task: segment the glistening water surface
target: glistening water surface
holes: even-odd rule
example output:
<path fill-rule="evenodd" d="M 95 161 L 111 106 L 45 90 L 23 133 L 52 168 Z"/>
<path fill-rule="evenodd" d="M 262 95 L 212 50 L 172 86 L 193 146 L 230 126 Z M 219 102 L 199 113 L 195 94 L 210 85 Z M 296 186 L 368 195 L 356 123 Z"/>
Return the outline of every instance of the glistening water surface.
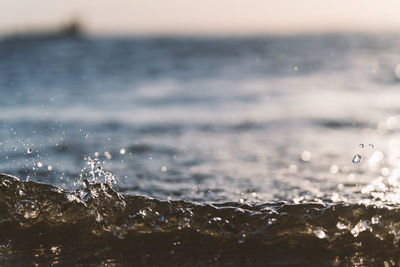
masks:
<path fill-rule="evenodd" d="M 400 35 L 331 34 L 278 37 L 213 38 L 154 38 L 36 37 L 0 39 L 0 172 L 15 176 L 0 176 L 0 265 L 128 265 L 135 264 L 226 265 L 368 265 L 387 266 L 399 264 L 400 232 L 400 186 L 398 180 L 400 173 L 399 105 L 400 93 Z"/>

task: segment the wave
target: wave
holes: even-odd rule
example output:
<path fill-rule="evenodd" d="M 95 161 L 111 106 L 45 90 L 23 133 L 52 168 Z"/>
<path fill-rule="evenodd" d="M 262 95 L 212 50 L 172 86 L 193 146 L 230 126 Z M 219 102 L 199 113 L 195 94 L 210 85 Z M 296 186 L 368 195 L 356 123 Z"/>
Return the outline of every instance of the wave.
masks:
<path fill-rule="evenodd" d="M 400 209 L 394 206 L 341 203 L 309 203 L 295 204 L 284 202 L 255 205 L 237 203 L 203 204 L 180 201 L 163 201 L 141 196 L 119 194 L 107 183 L 90 184 L 86 180 L 82 189 L 69 192 L 55 186 L 29 181 L 24 183 L 12 175 L 0 174 L 0 266 L 29 265 L 105 265 L 113 263 L 119 265 L 140 264 L 218 265 L 222 264 L 241 265 L 313 265 L 317 266 L 350 265 L 368 263 L 398 262 L 400 246 Z"/>

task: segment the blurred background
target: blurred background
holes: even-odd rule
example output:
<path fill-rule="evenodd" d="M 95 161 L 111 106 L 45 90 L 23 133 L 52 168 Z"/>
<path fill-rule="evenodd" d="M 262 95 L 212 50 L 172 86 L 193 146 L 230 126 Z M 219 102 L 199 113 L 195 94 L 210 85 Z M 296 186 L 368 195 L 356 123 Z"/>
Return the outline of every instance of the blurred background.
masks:
<path fill-rule="evenodd" d="M 400 61 L 400 22 L 398 1 L 297 1 L 211 1 L 174 0 L 162 1 L 50 1 L 5 1 L 0 2 L 0 171 L 14 174 L 25 180 L 31 179 L 73 189 L 87 168 L 85 157 L 98 158 L 100 164 L 115 175 L 117 182 L 115 186 L 121 192 L 151 196 L 161 199 L 184 199 L 203 202 L 336 201 L 359 201 L 377 191 L 387 192 L 389 185 L 396 186 L 399 175 L 400 141 L 397 137 L 398 128 Z M 380 195 L 383 201 L 400 201 L 385 195 Z"/>
<path fill-rule="evenodd" d="M 357 0 L 328 0 L 324 1 L 312 0 L 295 1 L 285 0 L 254 0 L 246 1 L 236 0 L 232 1 L 224 0 L 217 1 L 173 0 L 160 1 L 116 0 L 111 3 L 105 0 L 88 1 L 70 0 L 62 0 L 58 1 L 44 0 L 35 1 L 23 0 L 18 2 L 5 0 L 0 3 L 0 31 L 4 33 L 24 32 L 33 30 L 54 29 L 72 19 L 79 19 L 89 33 L 99 35 L 219 35 L 284 34 L 311 32 L 361 31 L 365 32 L 388 31 L 398 31 L 400 20 L 396 11 L 400 8 L 398 1 L 390 0 L 383 2 L 376 0 L 367 1 Z"/>

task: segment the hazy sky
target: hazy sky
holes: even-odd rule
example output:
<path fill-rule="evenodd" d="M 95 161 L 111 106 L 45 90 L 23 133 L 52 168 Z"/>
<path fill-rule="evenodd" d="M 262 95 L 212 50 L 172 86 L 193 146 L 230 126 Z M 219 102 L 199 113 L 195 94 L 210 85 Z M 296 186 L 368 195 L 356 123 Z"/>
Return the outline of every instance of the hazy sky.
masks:
<path fill-rule="evenodd" d="M 79 18 L 89 31 L 96 34 L 228 34 L 287 33 L 297 32 L 334 31 L 363 31 L 400 30 L 400 0 L 246 0 L 100 0 L 0 0 L 0 33 L 42 28 L 56 27 L 75 17 Z"/>

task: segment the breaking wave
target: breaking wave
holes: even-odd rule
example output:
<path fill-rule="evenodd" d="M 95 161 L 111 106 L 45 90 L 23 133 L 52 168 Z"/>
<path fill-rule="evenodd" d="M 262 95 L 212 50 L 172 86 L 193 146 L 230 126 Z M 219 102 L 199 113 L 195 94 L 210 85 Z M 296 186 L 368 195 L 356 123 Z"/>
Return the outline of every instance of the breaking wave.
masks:
<path fill-rule="evenodd" d="M 386 262 L 395 265 L 400 259 L 400 211 L 396 206 L 335 203 L 311 203 L 293 204 L 284 202 L 255 205 L 236 203 L 212 204 L 200 204 L 181 201 L 164 201 L 140 196 L 122 195 L 113 190 L 109 183 L 85 184 L 82 189 L 68 192 L 54 186 L 31 181 L 23 182 L 14 176 L 0 174 L 0 262 L 1 266 L 24 265 L 106 265 L 110 264 L 125 265 L 134 263 L 143 264 L 169 264 L 192 265 L 217 264 L 250 265 L 310 265 L 321 266 L 369 264 Z"/>

